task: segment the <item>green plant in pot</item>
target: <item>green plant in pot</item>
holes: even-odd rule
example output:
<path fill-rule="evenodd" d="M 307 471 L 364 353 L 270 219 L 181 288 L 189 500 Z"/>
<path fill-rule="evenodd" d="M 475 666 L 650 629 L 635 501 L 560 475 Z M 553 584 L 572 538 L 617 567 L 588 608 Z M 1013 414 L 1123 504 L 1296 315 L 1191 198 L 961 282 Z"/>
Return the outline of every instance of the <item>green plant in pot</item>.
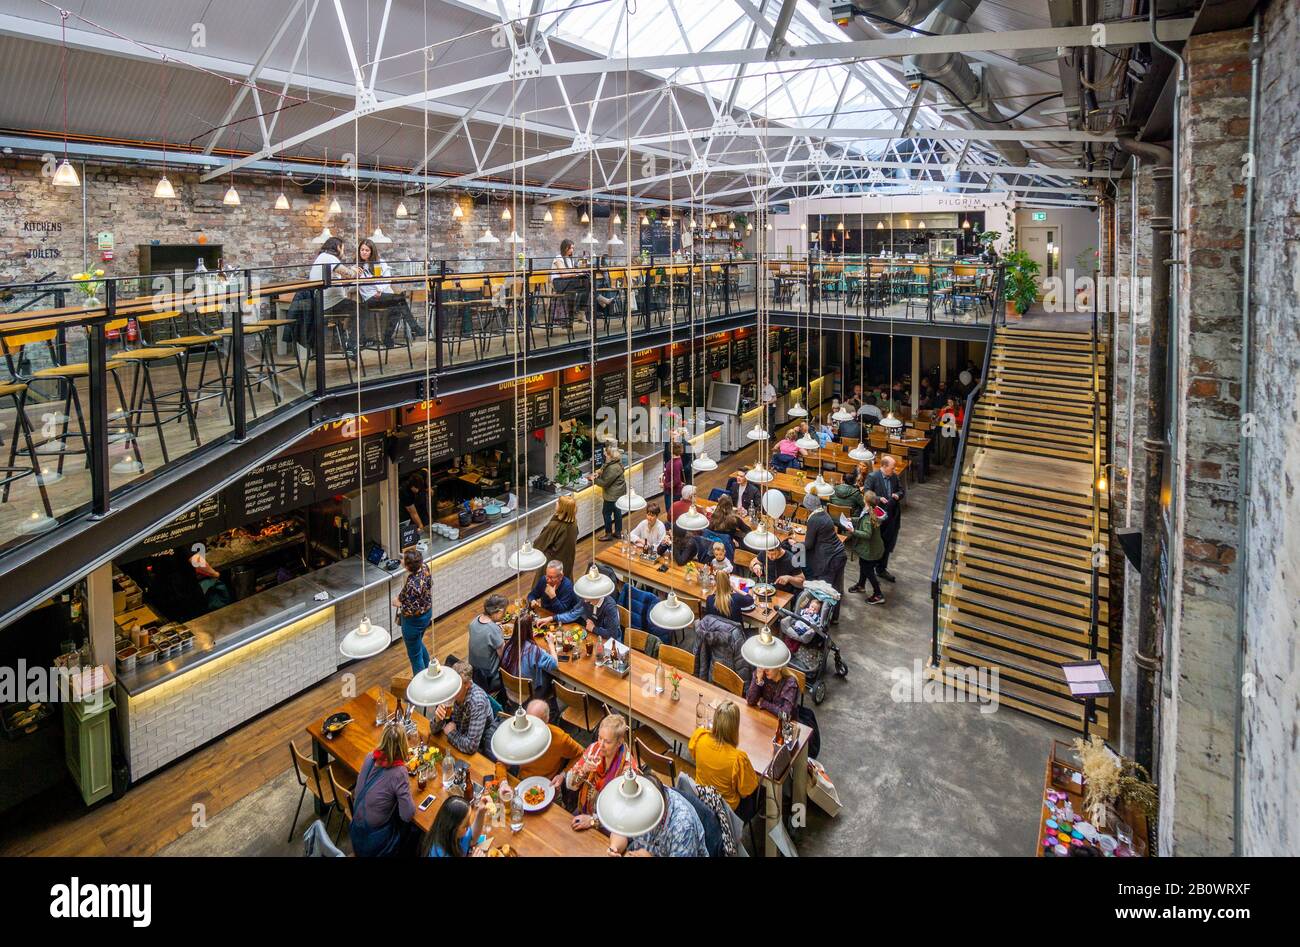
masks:
<path fill-rule="evenodd" d="M 556 482 L 565 487 L 571 487 L 582 477 L 581 466 L 588 458 L 586 451 L 589 442 L 587 428 L 576 422 L 571 432 L 562 436 L 557 455 Z"/>
<path fill-rule="evenodd" d="M 1015 250 L 1004 257 L 1004 297 L 1009 315 L 1013 312 L 1022 316 L 1039 296 L 1038 276 L 1041 265 L 1022 250 Z"/>
<path fill-rule="evenodd" d="M 998 256 L 995 244 L 1002 236 L 1001 231 L 985 230 L 978 236 L 978 241 L 983 248 L 986 256 L 991 260 L 996 260 Z"/>

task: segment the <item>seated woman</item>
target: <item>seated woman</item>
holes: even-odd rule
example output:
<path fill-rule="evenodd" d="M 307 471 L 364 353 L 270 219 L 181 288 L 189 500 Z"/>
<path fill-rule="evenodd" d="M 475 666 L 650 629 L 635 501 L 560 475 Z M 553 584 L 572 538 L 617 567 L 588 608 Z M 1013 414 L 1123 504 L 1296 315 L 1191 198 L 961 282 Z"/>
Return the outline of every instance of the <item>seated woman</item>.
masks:
<path fill-rule="evenodd" d="M 728 538 L 733 545 L 743 540 L 744 536 L 750 531 L 750 527 L 737 512 L 729 495 L 724 495 L 718 501 L 711 516 L 708 531 Z M 733 551 L 729 550 L 729 559 Z"/>
<path fill-rule="evenodd" d="M 701 615 L 714 614 L 738 623 L 742 621 L 742 611 L 754 607 L 755 601 L 752 596 L 736 589 L 736 579 L 732 574 L 720 573 L 717 577 L 717 586 L 714 594 L 707 597 Z"/>
<path fill-rule="evenodd" d="M 480 857 L 485 856 L 491 840 L 485 839 L 478 844 L 473 841 L 481 838 L 486 812 L 488 797 L 485 792 L 472 805 L 462 797 L 452 796 L 444 801 L 426 838 L 426 857 Z"/>
<path fill-rule="evenodd" d="M 731 808 L 746 822 L 758 812 L 760 780 L 746 753 L 738 747 L 740 714 L 739 707 L 730 700 L 723 700 L 715 707 L 712 730 L 701 727 L 696 729 L 689 742 L 688 748 L 695 762 L 695 782 L 715 788 Z"/>
<path fill-rule="evenodd" d="M 572 826 L 574 830 L 580 831 L 601 826 L 595 814 L 595 803 L 598 793 L 630 767 L 636 769 L 627 740 L 627 724 L 623 717 L 611 713 L 603 719 L 598 728 L 598 739 L 587 747 L 582 756 L 565 774 L 565 787 L 577 795 Z"/>
<path fill-rule="evenodd" d="M 746 700 L 748 704 L 768 711 L 779 717 L 795 718 L 799 697 L 798 681 L 789 668 L 756 668 L 746 695 Z"/>
<path fill-rule="evenodd" d="M 379 746 L 364 762 L 359 774 L 354 794 L 350 837 L 354 853 L 359 857 L 394 857 L 408 852 L 404 852 L 413 837 L 411 825 L 415 812 L 406 765 L 408 747 L 405 728 L 390 722 L 384 729 Z"/>
<path fill-rule="evenodd" d="M 548 642 L 545 648 L 538 645 L 532 633 L 532 621 L 522 618 L 515 621 L 509 640 L 505 644 L 501 657 L 501 668 L 511 674 L 531 681 L 533 695 L 544 700 L 549 698 L 553 689 L 553 676 L 558 664 Z M 519 698 L 519 694 L 510 694 L 507 688 L 507 696 L 516 702 Z"/>
<path fill-rule="evenodd" d="M 699 533 L 682 529 L 674 524 L 673 529 L 673 536 L 672 555 L 674 563 L 679 566 L 684 566 L 690 562 L 698 562 L 703 561 L 705 555 L 703 551 L 704 543 Z"/>
<path fill-rule="evenodd" d="M 661 507 L 656 503 L 651 501 L 646 507 L 644 520 L 632 529 L 630 539 L 633 545 L 640 549 L 650 551 L 658 551 L 665 541 L 666 535 L 666 527 L 660 520 Z"/>

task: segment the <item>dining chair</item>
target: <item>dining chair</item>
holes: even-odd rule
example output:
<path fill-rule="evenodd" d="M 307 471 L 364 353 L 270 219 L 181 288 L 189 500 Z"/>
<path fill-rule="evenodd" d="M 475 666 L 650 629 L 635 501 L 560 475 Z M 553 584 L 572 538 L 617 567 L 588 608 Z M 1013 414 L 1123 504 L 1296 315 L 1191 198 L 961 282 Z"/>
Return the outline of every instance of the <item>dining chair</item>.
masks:
<path fill-rule="evenodd" d="M 331 764 L 326 767 L 329 777 L 330 788 L 340 816 L 339 826 L 334 836 L 336 846 L 345 827 L 350 826 L 354 816 L 352 791 L 355 787 L 355 778 L 346 786 L 341 783 L 339 777 L 339 768 Z"/>
<path fill-rule="evenodd" d="M 625 630 L 626 643 L 635 650 L 645 653 L 648 633 L 638 629 L 627 627 Z M 619 611 L 625 611 L 621 606 Z"/>
<path fill-rule="evenodd" d="M 695 659 L 693 654 L 685 649 L 670 645 L 662 644 L 659 650 L 659 659 L 664 663 L 681 671 L 686 674 L 690 674 L 694 672 Z"/>
<path fill-rule="evenodd" d="M 712 682 L 730 693 L 741 697 L 745 696 L 743 679 L 731 668 L 719 661 L 714 660 L 711 667 L 711 674 Z"/>
<path fill-rule="evenodd" d="M 560 708 L 560 720 L 582 734 L 590 734 L 599 722 L 597 714 L 591 698 L 582 691 L 569 687 L 557 679 L 553 683 L 556 698 Z"/>
<path fill-rule="evenodd" d="M 313 760 L 300 752 L 292 739 L 289 744 L 295 776 L 301 788 L 300 796 L 286 841 L 292 842 L 301 812 L 301 807 L 309 790 L 325 809 L 325 821 L 327 822 L 336 803 L 332 789 L 332 784 L 327 780 L 323 780 L 320 766 Z"/>
<path fill-rule="evenodd" d="M 406 692 L 412 679 L 412 675 L 396 675 L 390 679 L 389 691 L 392 696 L 400 700 L 406 700 Z"/>
<path fill-rule="evenodd" d="M 508 702 L 517 703 L 519 707 L 526 706 L 533 696 L 532 681 L 510 673 L 501 667 L 499 671 Z"/>
<path fill-rule="evenodd" d="M 678 772 L 685 772 L 693 776 L 694 768 L 679 756 L 671 751 L 657 752 L 646 744 L 644 739 L 639 735 L 634 738 L 634 747 L 638 762 L 641 768 L 665 777 L 670 785 L 674 785 Z"/>

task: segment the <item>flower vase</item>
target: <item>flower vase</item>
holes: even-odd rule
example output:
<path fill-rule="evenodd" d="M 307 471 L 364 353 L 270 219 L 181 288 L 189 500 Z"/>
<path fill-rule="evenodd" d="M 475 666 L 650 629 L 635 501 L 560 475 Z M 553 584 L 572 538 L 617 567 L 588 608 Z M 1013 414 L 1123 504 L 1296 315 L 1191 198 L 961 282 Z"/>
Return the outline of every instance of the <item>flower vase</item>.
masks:
<path fill-rule="evenodd" d="M 673 701 L 678 701 L 680 698 L 680 693 L 679 686 L 675 685 L 671 689 L 670 699 Z"/>

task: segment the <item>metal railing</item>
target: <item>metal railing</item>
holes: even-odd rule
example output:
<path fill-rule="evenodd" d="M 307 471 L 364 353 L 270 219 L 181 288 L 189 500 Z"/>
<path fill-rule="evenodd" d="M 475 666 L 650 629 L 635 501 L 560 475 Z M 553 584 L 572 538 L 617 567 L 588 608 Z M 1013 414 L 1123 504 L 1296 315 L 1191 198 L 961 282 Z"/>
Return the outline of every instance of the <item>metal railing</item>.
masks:
<path fill-rule="evenodd" d="M 1003 270 L 999 269 L 995 289 L 995 307 L 993 316 L 989 321 L 983 361 L 979 380 L 967 396 L 964 415 L 954 459 L 947 500 L 931 578 L 932 622 L 931 667 L 939 667 L 939 611 L 941 603 L 943 572 L 949 556 L 950 537 L 963 471 L 971 421 L 977 403 L 988 382 L 997 327 L 1005 321 Z"/>

